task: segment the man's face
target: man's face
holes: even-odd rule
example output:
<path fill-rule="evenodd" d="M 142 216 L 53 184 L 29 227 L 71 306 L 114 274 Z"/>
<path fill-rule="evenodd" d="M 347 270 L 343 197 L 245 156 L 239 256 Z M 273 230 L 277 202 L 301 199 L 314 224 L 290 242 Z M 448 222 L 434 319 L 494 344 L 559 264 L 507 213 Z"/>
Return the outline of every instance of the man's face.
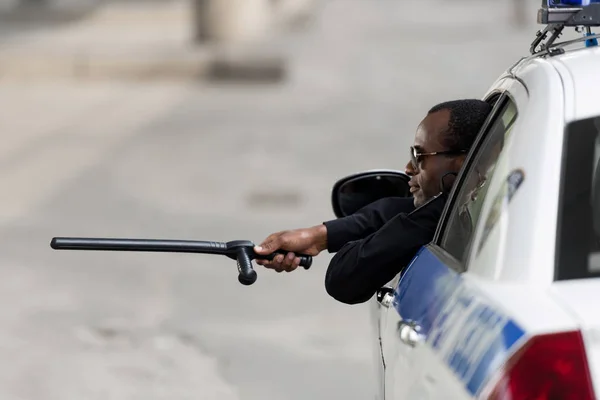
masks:
<path fill-rule="evenodd" d="M 415 168 L 409 160 L 404 171 L 412 178 L 409 183 L 411 192 L 413 194 L 415 207 L 419 207 L 434 196 L 440 193 L 441 189 L 441 178 L 446 174 L 450 172 L 458 172 L 464 160 L 464 155 L 436 155 L 432 156 L 424 156 L 418 158 L 418 168 Z M 444 135 L 448 127 L 450 115 L 450 110 L 441 110 L 428 115 L 420 124 L 417 129 L 413 145 L 418 153 L 426 153 L 444 151 L 450 150 L 443 145 Z M 446 185 L 453 183 L 454 177 L 450 176 L 443 179 Z"/>

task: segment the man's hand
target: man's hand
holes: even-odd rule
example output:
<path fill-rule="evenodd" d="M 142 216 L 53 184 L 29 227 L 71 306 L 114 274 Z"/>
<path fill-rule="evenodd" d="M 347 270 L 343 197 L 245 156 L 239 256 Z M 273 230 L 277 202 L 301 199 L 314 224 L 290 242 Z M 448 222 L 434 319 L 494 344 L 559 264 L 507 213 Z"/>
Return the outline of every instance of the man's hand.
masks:
<path fill-rule="evenodd" d="M 260 245 L 255 247 L 255 252 L 260 255 L 267 255 L 279 250 L 284 250 L 289 252 L 286 256 L 282 255 L 277 255 L 272 261 L 256 259 L 256 263 L 279 272 L 289 272 L 293 271 L 299 266 L 300 258 L 296 257 L 294 253 L 300 253 L 316 257 L 319 253 L 327 248 L 327 230 L 324 224 L 308 228 L 284 231 L 272 234 L 265 239 Z"/>

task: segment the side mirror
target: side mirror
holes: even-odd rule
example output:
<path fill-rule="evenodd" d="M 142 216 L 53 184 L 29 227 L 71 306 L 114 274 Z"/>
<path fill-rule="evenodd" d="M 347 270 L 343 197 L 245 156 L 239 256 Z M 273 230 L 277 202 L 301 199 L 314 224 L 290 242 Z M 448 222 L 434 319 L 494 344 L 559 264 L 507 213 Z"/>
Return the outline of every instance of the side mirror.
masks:
<path fill-rule="evenodd" d="M 332 206 L 335 216 L 339 218 L 350 215 L 362 208 L 380 199 L 388 197 L 412 197 L 408 183 L 411 178 L 405 173 L 400 171 L 390 170 L 370 170 L 347 176 L 337 181 L 333 187 L 332 194 Z"/>

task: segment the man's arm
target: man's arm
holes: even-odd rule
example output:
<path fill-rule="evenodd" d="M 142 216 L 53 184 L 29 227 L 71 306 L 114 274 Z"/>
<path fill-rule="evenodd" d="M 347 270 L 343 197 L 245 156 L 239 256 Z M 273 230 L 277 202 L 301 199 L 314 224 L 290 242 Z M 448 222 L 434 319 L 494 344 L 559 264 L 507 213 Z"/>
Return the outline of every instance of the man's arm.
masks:
<path fill-rule="evenodd" d="M 284 231 L 278 232 L 268 236 L 255 250 L 259 255 L 266 255 L 280 249 L 290 252 L 285 256 L 279 254 L 271 261 L 257 259 L 256 263 L 280 272 L 285 271 L 290 272 L 297 269 L 300 260 L 294 253 L 303 253 L 312 256 L 316 256 L 326 249 L 333 253 L 338 250 L 349 241 L 364 238 L 378 229 L 397 214 L 414 210 L 413 198 L 395 197 L 382 199 L 367 206 L 350 216 L 330 221 L 308 228 Z"/>
<path fill-rule="evenodd" d="M 348 304 L 362 303 L 370 299 L 376 292 L 380 288 L 391 280 L 407 266 L 420 248 L 431 242 L 445 204 L 446 196 L 442 195 L 409 214 L 403 213 L 396 216 L 376 232 L 364 239 L 350 242 L 343 246 L 331 260 L 326 274 L 325 283 L 327 293 L 339 301 Z"/>
<path fill-rule="evenodd" d="M 410 213 L 415 209 L 413 197 L 391 197 L 381 199 L 366 206 L 349 216 L 324 222 L 327 230 L 327 250 L 331 253 L 338 252 L 347 242 L 365 238 L 375 232 L 400 213 Z"/>

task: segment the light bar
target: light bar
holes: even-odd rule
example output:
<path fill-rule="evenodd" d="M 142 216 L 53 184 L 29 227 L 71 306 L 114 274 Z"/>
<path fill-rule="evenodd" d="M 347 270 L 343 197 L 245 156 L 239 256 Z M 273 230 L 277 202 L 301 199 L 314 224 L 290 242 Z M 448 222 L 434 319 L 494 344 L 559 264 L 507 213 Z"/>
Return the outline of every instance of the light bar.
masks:
<path fill-rule="evenodd" d="M 538 12 L 537 22 L 541 24 L 558 24 L 566 26 L 600 26 L 600 0 L 542 0 L 542 7 Z"/>
<path fill-rule="evenodd" d="M 551 8 L 565 6 L 570 7 L 574 6 L 577 7 L 581 7 L 588 6 L 588 5 L 596 3 L 600 3 L 600 0 L 548 0 L 548 7 Z"/>

